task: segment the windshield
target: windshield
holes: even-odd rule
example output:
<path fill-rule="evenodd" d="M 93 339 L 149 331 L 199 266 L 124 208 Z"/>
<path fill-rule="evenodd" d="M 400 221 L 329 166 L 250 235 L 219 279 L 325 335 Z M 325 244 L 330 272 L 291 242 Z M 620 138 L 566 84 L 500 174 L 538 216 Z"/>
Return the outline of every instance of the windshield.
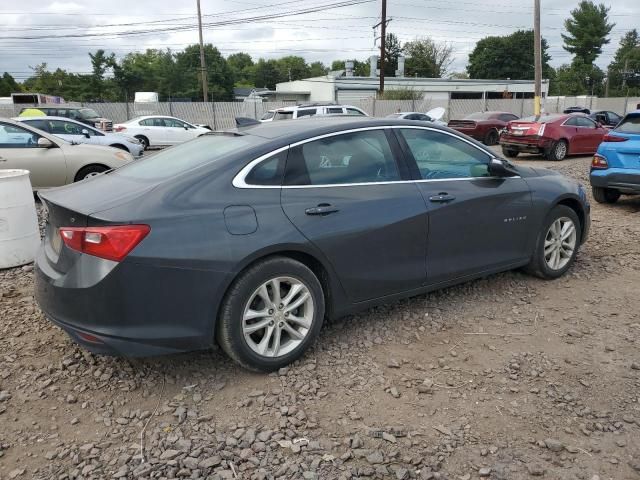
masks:
<path fill-rule="evenodd" d="M 493 114 L 488 112 L 476 112 L 478 113 L 473 113 L 465 117 L 465 119 L 474 120 L 487 120 L 491 118 Z"/>
<path fill-rule="evenodd" d="M 197 138 L 161 151 L 154 155 L 128 164 L 118 169 L 117 174 L 129 178 L 145 180 L 163 180 L 208 163 L 216 162 L 230 154 L 246 148 L 255 146 L 264 142 L 264 138 L 247 135 L 219 134 L 206 134 Z"/>
<path fill-rule="evenodd" d="M 640 134 L 640 114 L 632 114 L 624 118 L 620 124 L 616 127 L 614 131 L 622 133 L 635 134 Z"/>
<path fill-rule="evenodd" d="M 81 117 L 82 118 L 86 119 L 97 118 L 101 116 L 94 110 L 89 108 L 83 108 L 78 111 L 78 112 Z"/>

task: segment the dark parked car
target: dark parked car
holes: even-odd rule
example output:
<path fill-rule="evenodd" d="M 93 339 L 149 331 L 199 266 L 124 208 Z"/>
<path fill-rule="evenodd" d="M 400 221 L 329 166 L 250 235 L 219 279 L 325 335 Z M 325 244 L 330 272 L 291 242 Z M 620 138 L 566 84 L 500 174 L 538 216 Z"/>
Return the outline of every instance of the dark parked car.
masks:
<path fill-rule="evenodd" d="M 29 107 L 22 108 L 19 114 L 20 117 L 27 116 L 32 110 L 39 110 L 46 116 L 53 116 L 70 118 L 86 124 L 104 131 L 113 131 L 113 124 L 112 120 L 100 116 L 94 109 L 83 107 L 73 107 L 61 105 L 53 107 L 45 106 Z"/>
<path fill-rule="evenodd" d="M 582 113 L 587 114 L 587 115 L 591 113 L 589 108 L 578 106 L 573 106 L 575 107 L 570 107 L 566 108 L 563 112 L 564 114 L 577 113 Z"/>
<path fill-rule="evenodd" d="M 267 123 L 234 132 L 208 134 L 106 174 L 67 187 L 40 193 L 48 212 L 45 238 L 36 259 L 36 299 L 47 316 L 78 342 L 94 352 L 143 356 L 210 348 L 216 341 L 236 362 L 253 369 L 268 371 L 280 368 L 301 356 L 318 334 L 325 317 L 336 317 L 378 304 L 519 267 L 543 278 L 558 278 L 569 269 L 589 229 L 590 208 L 583 186 L 553 171 L 512 165 L 481 145 L 445 127 L 391 119 L 349 118 L 345 116 Z"/>
<path fill-rule="evenodd" d="M 579 154 L 593 154 L 597 149 L 604 136 L 609 131 L 585 115 L 586 114 L 553 114 L 536 117 L 534 116 L 511 122 L 501 134 L 500 141 L 504 155 L 511 158 L 515 157 L 520 153 L 527 153 L 542 154 L 548 159 L 557 161 L 562 160 L 568 155 Z"/>
<path fill-rule="evenodd" d="M 588 116 L 593 120 L 601 124 L 605 127 L 609 128 L 613 128 L 618 125 L 622 119 L 622 117 L 614 112 L 608 111 L 595 111 Z"/>
<path fill-rule="evenodd" d="M 518 119 L 518 116 L 507 112 L 477 112 L 467 116 L 462 120 L 453 120 L 449 121 L 448 126 L 456 130 L 482 142 L 486 145 L 496 145 L 499 140 L 499 133 L 507 124 L 510 121 Z"/>

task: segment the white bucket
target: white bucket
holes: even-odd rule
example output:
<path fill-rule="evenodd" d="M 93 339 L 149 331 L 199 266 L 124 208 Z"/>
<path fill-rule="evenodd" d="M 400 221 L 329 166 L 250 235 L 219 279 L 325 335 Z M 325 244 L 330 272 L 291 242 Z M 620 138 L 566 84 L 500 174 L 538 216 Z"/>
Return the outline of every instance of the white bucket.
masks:
<path fill-rule="evenodd" d="M 33 193 L 29 177 L 29 170 L 9 169 L 0 171 L 0 269 L 19 266 L 32 262 L 40 242 L 38 222 Z"/>

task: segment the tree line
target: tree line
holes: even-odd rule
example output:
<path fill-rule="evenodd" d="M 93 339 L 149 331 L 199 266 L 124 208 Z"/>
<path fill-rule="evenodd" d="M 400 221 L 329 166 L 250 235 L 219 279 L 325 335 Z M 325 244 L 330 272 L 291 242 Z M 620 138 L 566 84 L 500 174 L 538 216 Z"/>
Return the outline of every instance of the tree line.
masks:
<path fill-rule="evenodd" d="M 173 99 L 198 100 L 202 98 L 199 45 L 191 45 L 181 51 L 149 49 L 144 52 L 132 52 L 120 59 L 102 49 L 90 54 L 91 74 L 72 73 L 59 68 L 50 71 L 46 62 L 33 67 L 34 74 L 20 85 L 6 72 L 0 79 L 0 97 L 22 90 L 63 96 L 66 100 L 87 101 L 131 101 L 135 91 L 155 91 L 164 100 Z M 640 96 L 640 36 L 636 29 L 626 32 L 622 38 L 613 60 L 605 72 L 594 63 L 610 40 L 610 35 L 615 24 L 610 22 L 608 6 L 588 0 L 582 0 L 565 21 L 564 49 L 573 56 L 571 62 L 554 69 L 550 65 L 549 43 L 542 38 L 543 77 L 550 79 L 550 95 L 580 95 L 587 94 L 617 96 Z M 394 33 L 387 34 L 384 71 L 386 76 L 395 76 L 400 55 L 405 57 L 405 76 L 432 78 L 451 77 L 455 78 L 532 80 L 534 76 L 534 35 L 532 30 L 519 30 L 504 36 L 489 36 L 480 40 L 470 54 L 465 72 L 450 72 L 454 51 L 450 44 L 425 37 L 402 43 Z M 287 56 L 277 59 L 253 59 L 248 53 L 235 53 L 225 58 L 215 46 L 207 43 L 205 50 L 209 96 L 212 101 L 232 100 L 234 87 L 266 88 L 273 89 L 277 83 L 325 75 L 331 70 L 343 70 L 345 60 L 335 60 L 328 67 L 321 62 L 308 63 L 301 56 Z M 370 76 L 368 59 L 354 60 L 354 76 Z"/>

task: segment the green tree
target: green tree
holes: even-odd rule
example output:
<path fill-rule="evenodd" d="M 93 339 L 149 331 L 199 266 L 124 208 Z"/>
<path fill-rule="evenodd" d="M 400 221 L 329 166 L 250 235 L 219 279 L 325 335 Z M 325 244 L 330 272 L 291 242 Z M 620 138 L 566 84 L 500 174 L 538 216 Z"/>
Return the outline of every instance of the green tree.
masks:
<path fill-rule="evenodd" d="M 303 57 L 297 56 L 287 56 L 276 60 L 278 70 L 277 83 L 289 81 L 299 80 L 310 77 L 310 69 Z"/>
<path fill-rule="evenodd" d="M 253 67 L 253 83 L 256 88 L 264 88 L 275 89 L 276 82 L 278 83 L 279 68 L 278 61 L 271 59 L 267 60 L 260 58 Z"/>
<path fill-rule="evenodd" d="M 319 62 L 314 62 L 309 65 L 309 73 L 310 77 L 318 77 L 326 75 L 328 71 L 327 67 L 321 62 L 317 61 Z"/>
<path fill-rule="evenodd" d="M 582 95 L 603 95 L 604 91 L 604 72 L 598 67 L 592 64 L 585 64 L 581 58 L 577 58 L 569 65 L 564 65 L 556 69 L 555 73 L 555 77 L 550 84 L 550 95 L 567 95 L 571 96 Z"/>
<path fill-rule="evenodd" d="M 197 88 L 197 80 L 191 79 L 193 84 L 184 84 L 190 81 L 187 75 L 181 75 L 191 72 L 181 72 L 176 65 L 173 53 L 169 50 L 148 49 L 144 52 L 128 53 L 119 64 L 112 64 L 114 80 L 125 98 L 132 102 L 135 91 L 150 91 L 157 92 L 163 98 L 182 96 L 179 90 Z"/>
<path fill-rule="evenodd" d="M 474 49 L 470 54 L 467 68 L 470 78 L 501 79 L 510 79 L 517 80 L 534 79 L 535 70 L 534 65 L 534 34 L 532 30 L 519 30 L 507 36 L 491 36 L 478 41 Z M 542 50 L 543 76 L 547 78 L 552 75 L 552 70 L 548 63 L 551 58 L 547 53 L 548 47 L 546 40 L 542 38 Z"/>
<path fill-rule="evenodd" d="M 105 55 L 105 50 L 100 49 L 93 53 L 89 53 L 92 66 L 91 84 L 93 97 L 99 100 L 103 99 L 103 93 L 105 89 L 105 81 L 104 76 L 108 68 L 113 64 L 115 57 L 113 53 L 109 56 Z"/>
<path fill-rule="evenodd" d="M 398 66 L 398 57 L 402 55 L 403 49 L 401 42 L 396 35 L 391 33 L 386 34 L 385 47 L 385 64 L 384 68 L 385 76 L 395 76 Z"/>
<path fill-rule="evenodd" d="M 449 45 L 445 43 L 438 43 L 427 37 L 405 43 L 403 50 L 406 57 L 406 61 L 405 72 L 407 76 L 416 76 L 426 78 L 442 78 L 446 73 L 453 60 L 453 48 Z"/>
<path fill-rule="evenodd" d="M 253 86 L 253 69 L 254 63 L 250 55 L 246 53 L 241 52 L 230 55 L 227 59 L 227 63 L 232 73 L 235 86 L 236 85 L 240 85 Z"/>
<path fill-rule="evenodd" d="M 13 93 L 17 93 L 21 91 L 21 87 L 15 80 L 8 72 L 4 72 L 4 73 L 0 79 L 0 96 L 9 96 Z"/>
<path fill-rule="evenodd" d="M 214 46 L 207 43 L 204 47 L 204 52 L 207 68 L 207 82 L 209 94 L 209 101 L 223 101 L 232 99 L 234 82 L 231 70 L 228 65 L 226 60 Z M 197 100 L 202 98 L 202 93 L 200 75 L 200 53 L 198 45 L 191 45 L 175 55 L 175 64 L 177 72 L 176 78 L 181 79 L 174 96 L 187 97 Z"/>
<path fill-rule="evenodd" d="M 608 13 L 610 9 L 603 4 L 596 5 L 592 0 L 582 0 L 577 8 L 571 11 L 571 18 L 565 19 L 565 27 L 567 34 L 561 34 L 564 41 L 564 49 L 574 55 L 574 59 L 581 59 L 584 64 L 592 64 L 595 60 L 602 52 L 602 47 L 610 42 L 608 37 L 615 24 L 609 23 Z"/>
<path fill-rule="evenodd" d="M 620 44 L 613 60 L 608 68 L 608 78 L 610 89 L 610 95 L 618 95 L 623 96 L 636 95 L 640 95 L 640 36 L 637 30 L 633 29 L 625 33 L 620 42 Z"/>

